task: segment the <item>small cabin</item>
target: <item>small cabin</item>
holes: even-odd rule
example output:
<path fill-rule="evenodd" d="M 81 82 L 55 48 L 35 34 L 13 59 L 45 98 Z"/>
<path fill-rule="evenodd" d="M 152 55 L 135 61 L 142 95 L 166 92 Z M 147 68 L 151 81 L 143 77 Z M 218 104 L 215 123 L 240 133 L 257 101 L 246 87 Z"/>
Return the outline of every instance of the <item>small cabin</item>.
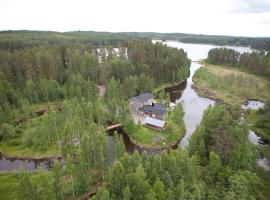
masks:
<path fill-rule="evenodd" d="M 151 128 L 153 128 L 159 130 L 164 130 L 165 128 L 166 122 L 162 120 L 157 119 L 150 117 L 147 116 L 145 119 L 144 124 L 145 122 L 145 125 Z"/>

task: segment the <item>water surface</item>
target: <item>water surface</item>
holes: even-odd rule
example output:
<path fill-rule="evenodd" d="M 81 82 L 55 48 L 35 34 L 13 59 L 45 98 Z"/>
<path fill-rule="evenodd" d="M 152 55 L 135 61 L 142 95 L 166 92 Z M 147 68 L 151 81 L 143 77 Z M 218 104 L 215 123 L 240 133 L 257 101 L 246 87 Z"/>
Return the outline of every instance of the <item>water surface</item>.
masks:
<path fill-rule="evenodd" d="M 178 103 L 181 102 L 185 113 L 184 116 L 184 120 L 186 127 L 186 134 L 180 143 L 180 147 L 186 147 L 190 138 L 192 134 L 196 129 L 196 128 L 200 123 L 202 119 L 203 113 L 210 105 L 214 105 L 215 103 L 213 100 L 206 98 L 199 97 L 196 91 L 192 88 L 193 80 L 192 80 L 195 73 L 202 65 L 195 61 L 197 61 L 208 58 L 206 57 L 210 49 L 218 47 L 214 45 L 200 44 L 196 44 L 182 43 L 174 41 L 167 41 L 163 43 L 171 47 L 182 48 L 186 52 L 188 56 L 191 60 L 190 75 L 187 80 L 186 87 L 180 94 L 179 98 L 174 102 Z M 248 47 L 240 47 L 228 46 L 228 47 L 236 50 L 241 53 L 245 52 L 249 52 L 252 50 Z"/>

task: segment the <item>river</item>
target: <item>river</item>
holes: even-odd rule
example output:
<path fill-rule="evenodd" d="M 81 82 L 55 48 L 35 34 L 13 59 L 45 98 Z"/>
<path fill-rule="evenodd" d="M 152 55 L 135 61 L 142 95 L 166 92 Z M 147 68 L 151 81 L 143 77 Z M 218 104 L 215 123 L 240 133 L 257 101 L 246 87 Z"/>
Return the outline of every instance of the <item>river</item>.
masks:
<path fill-rule="evenodd" d="M 206 98 L 199 97 L 196 91 L 192 87 L 193 82 L 192 80 L 195 73 L 202 65 L 198 63 L 198 61 L 207 58 L 207 55 L 210 49 L 218 47 L 219 46 L 200 44 L 194 44 L 182 43 L 174 41 L 167 41 L 163 43 L 171 47 L 181 48 L 185 50 L 188 56 L 191 60 L 190 75 L 187 80 L 185 89 L 181 92 L 176 93 L 172 91 L 173 99 L 176 103 L 182 103 L 185 114 L 184 115 L 184 120 L 186 127 L 186 134 L 182 140 L 181 139 L 180 146 L 183 148 L 187 147 L 190 138 L 200 123 L 202 119 L 203 113 L 210 105 L 214 105 L 215 103 L 213 100 Z M 255 100 L 251 100 L 242 105 L 242 110 L 246 109 L 257 110 L 263 107 L 264 103 Z M 251 143 L 255 145 L 267 145 L 259 138 L 254 131 L 250 130 L 248 137 Z M 266 170 L 270 170 L 270 161 L 261 155 L 257 161 L 258 165 Z M 241 53 L 247 52 L 251 52 L 252 50 L 251 48 L 247 47 L 225 46 L 235 50 Z M 179 94 L 179 98 L 175 97 L 175 94 Z"/>
<path fill-rule="evenodd" d="M 175 99 L 175 103 L 182 103 L 185 114 L 184 115 L 184 120 L 186 127 L 186 134 L 180 143 L 181 148 L 185 148 L 188 144 L 188 142 L 192 134 L 200 123 L 202 119 L 203 113 L 210 105 L 214 105 L 215 103 L 213 100 L 206 98 L 199 97 L 196 91 L 192 88 L 193 82 L 193 77 L 195 73 L 202 65 L 198 63 L 199 60 L 206 59 L 208 53 L 210 49 L 218 47 L 214 45 L 200 44 L 194 44 L 184 43 L 173 41 L 167 41 L 163 43 L 171 47 L 182 48 L 186 52 L 188 56 L 191 60 L 190 75 L 187 80 L 186 86 L 178 98 Z M 244 47 L 228 46 L 228 48 L 231 48 L 241 53 L 245 52 L 249 52 L 252 50 L 248 47 Z"/>
<path fill-rule="evenodd" d="M 179 142 L 181 147 L 185 148 L 188 144 L 190 137 L 200 123 L 202 119 L 203 113 L 210 105 L 214 105 L 215 103 L 213 100 L 206 98 L 199 97 L 196 91 L 192 87 L 193 82 L 192 80 L 195 73 L 199 68 L 203 66 L 196 61 L 206 58 L 209 50 L 218 46 L 213 45 L 199 44 L 194 44 L 182 43 L 174 41 L 166 41 L 165 44 L 171 47 L 181 48 L 187 52 L 188 57 L 192 60 L 190 70 L 190 75 L 186 81 L 178 87 L 174 87 L 176 91 L 170 91 L 171 95 L 173 95 L 173 103 L 182 103 L 185 114 L 184 115 L 184 120 L 186 127 L 186 134 L 183 139 Z M 0 170 L 9 170 L 7 171 L 15 170 L 22 167 L 26 170 L 32 171 L 38 167 L 45 169 L 50 168 L 53 162 L 53 159 L 35 161 L 35 160 L 9 159 L 3 156 L 0 156 Z M 139 147 L 132 143 L 130 139 L 127 134 L 122 132 L 123 139 L 126 148 L 129 153 L 131 153 L 137 150 L 140 152 L 146 151 L 151 154 L 161 153 L 162 149 L 144 149 L 143 147 Z M 229 46 L 229 48 L 233 48 L 241 53 L 251 51 L 250 47 L 237 47 Z M 111 135 L 108 139 L 109 145 L 109 149 L 113 149 L 113 140 Z M 177 148 L 177 145 L 173 145 L 173 149 Z M 111 157 L 114 157 L 111 151 Z"/>

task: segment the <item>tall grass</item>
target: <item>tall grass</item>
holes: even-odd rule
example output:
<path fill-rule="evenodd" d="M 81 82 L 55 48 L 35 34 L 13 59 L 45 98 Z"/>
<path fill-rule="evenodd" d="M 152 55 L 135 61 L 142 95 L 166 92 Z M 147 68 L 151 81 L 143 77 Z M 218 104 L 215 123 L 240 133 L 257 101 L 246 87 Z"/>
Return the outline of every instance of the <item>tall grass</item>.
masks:
<path fill-rule="evenodd" d="M 221 91 L 225 91 L 232 95 L 249 98 L 266 98 L 269 89 L 267 85 L 266 84 L 261 82 L 260 80 L 248 75 L 233 73 L 219 73 L 212 71 L 217 69 L 215 69 L 204 67 L 199 69 L 196 73 L 196 74 L 195 78 L 202 82 L 206 84 L 211 88 L 215 90 Z"/>

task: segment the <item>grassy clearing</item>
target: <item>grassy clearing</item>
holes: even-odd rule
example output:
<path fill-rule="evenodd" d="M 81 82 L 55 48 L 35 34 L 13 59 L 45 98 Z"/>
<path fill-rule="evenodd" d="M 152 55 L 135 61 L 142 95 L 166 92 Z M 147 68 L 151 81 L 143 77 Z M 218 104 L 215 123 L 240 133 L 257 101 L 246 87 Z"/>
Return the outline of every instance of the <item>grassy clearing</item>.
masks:
<path fill-rule="evenodd" d="M 6 156 L 10 157 L 31 158 L 42 158 L 46 157 L 59 156 L 60 154 L 56 144 L 51 144 L 47 151 L 40 151 L 27 146 L 25 142 L 26 138 L 30 135 L 29 134 L 39 128 L 40 124 L 42 123 L 41 121 L 44 116 L 43 116 L 31 119 L 17 127 L 19 134 L 17 138 L 12 139 L 8 141 L 1 141 L 0 144 L 0 152 Z"/>
<path fill-rule="evenodd" d="M 234 68 L 229 67 L 219 66 L 204 63 L 205 67 L 200 68 L 196 73 L 193 79 L 194 81 L 194 87 L 201 97 L 202 96 L 214 99 L 219 99 L 224 101 L 225 103 L 233 105 L 238 105 L 242 103 L 248 99 L 256 99 L 264 101 L 270 96 L 270 85 L 269 81 L 255 75 L 250 74 L 246 73 Z"/>
<path fill-rule="evenodd" d="M 137 130 L 131 133 L 130 135 L 133 140 L 138 144 L 148 148 L 153 147 L 163 147 L 167 145 L 175 142 L 181 139 L 184 135 L 186 130 L 185 129 L 185 125 L 183 119 L 183 111 L 177 118 L 177 124 L 174 119 L 174 118 L 176 114 L 175 109 L 179 108 L 177 106 L 173 111 L 169 112 L 168 118 L 166 122 L 166 126 L 165 130 L 161 131 L 150 128 L 149 128 L 145 126 L 138 125 Z"/>

